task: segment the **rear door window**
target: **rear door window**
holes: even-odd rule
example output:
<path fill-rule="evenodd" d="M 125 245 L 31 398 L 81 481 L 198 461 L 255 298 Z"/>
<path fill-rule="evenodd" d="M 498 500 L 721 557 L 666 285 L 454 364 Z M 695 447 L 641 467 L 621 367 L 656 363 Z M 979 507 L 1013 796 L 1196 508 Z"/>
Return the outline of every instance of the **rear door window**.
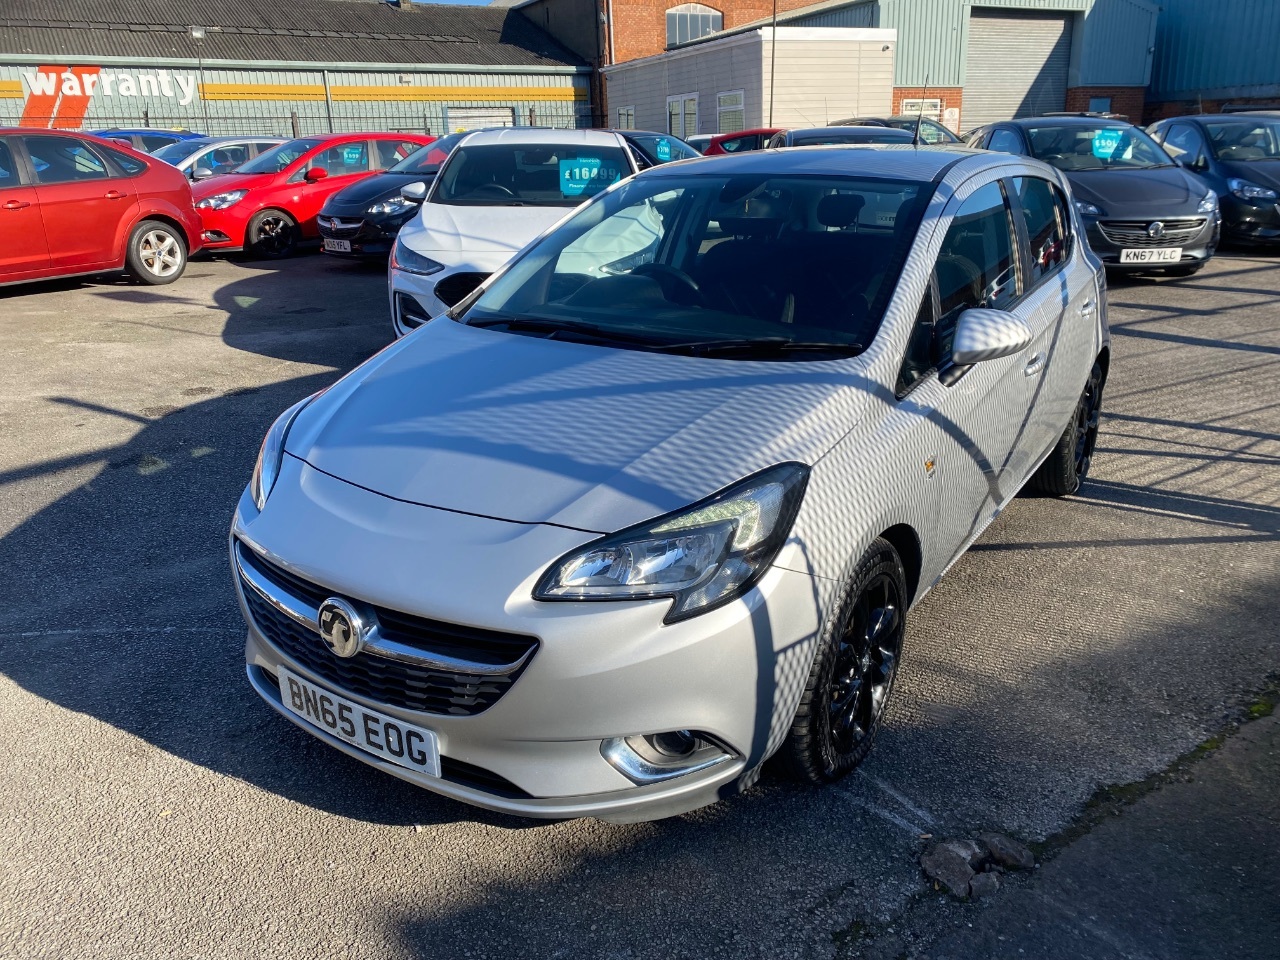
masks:
<path fill-rule="evenodd" d="M 177 142 L 181 138 L 163 135 L 143 135 L 139 138 L 142 143 L 142 149 L 146 152 L 150 153 L 163 147 Z"/>
<path fill-rule="evenodd" d="M 0 188 L 19 186 L 20 182 L 14 158 L 8 144 L 0 139 Z"/>
<path fill-rule="evenodd" d="M 32 135 L 24 138 L 28 153 L 36 172 L 38 182 L 42 184 L 52 184 L 109 178 L 110 174 L 104 160 L 83 141 L 74 138 Z"/>
<path fill-rule="evenodd" d="M 410 141 L 384 140 L 375 141 L 377 156 L 377 169 L 387 169 L 405 159 L 411 154 L 421 147 L 421 144 Z"/>
<path fill-rule="evenodd" d="M 1055 272 L 1067 259 L 1068 220 L 1054 185 L 1039 177 L 1020 177 L 1013 180 L 1029 241 L 1029 285 L 1033 286 L 1041 279 Z"/>

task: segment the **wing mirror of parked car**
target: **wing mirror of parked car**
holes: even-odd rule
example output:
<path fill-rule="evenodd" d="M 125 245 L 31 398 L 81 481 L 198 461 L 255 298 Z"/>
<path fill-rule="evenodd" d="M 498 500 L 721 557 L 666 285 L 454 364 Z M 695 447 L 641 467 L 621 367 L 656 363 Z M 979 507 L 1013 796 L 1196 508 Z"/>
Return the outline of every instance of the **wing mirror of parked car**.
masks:
<path fill-rule="evenodd" d="M 326 168 L 320 167 L 311 167 L 305 173 L 304 178 L 307 182 L 312 183 L 327 178 L 328 172 Z"/>
<path fill-rule="evenodd" d="M 957 365 L 967 365 L 1013 355 L 1025 349 L 1031 343 L 1032 331 L 1025 322 L 1013 314 L 999 310 L 983 308 L 974 308 L 963 311 L 958 319 L 952 347 L 952 360 Z"/>
<path fill-rule="evenodd" d="M 414 182 L 403 186 L 400 192 L 402 197 L 406 200 L 416 203 L 420 203 L 424 200 L 427 189 L 426 183 L 422 182 Z"/>
<path fill-rule="evenodd" d="M 191 180 L 197 180 L 207 179 L 216 175 L 210 167 L 200 166 L 194 168 L 191 172 Z"/>

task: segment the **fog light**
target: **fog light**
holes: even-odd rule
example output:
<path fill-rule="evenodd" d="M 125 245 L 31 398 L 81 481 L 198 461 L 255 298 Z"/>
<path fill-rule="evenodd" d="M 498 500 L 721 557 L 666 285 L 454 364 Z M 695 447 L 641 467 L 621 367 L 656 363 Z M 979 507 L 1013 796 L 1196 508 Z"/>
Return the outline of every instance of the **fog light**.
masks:
<path fill-rule="evenodd" d="M 416 328 L 428 322 L 431 318 L 418 301 L 412 296 L 397 292 L 396 297 L 397 312 L 402 326 L 408 329 Z"/>
<path fill-rule="evenodd" d="M 640 785 L 658 782 L 704 770 L 735 758 L 736 754 L 707 735 L 695 731 L 679 730 L 662 733 L 610 739 L 602 743 L 601 752 L 605 759 L 631 781 Z"/>

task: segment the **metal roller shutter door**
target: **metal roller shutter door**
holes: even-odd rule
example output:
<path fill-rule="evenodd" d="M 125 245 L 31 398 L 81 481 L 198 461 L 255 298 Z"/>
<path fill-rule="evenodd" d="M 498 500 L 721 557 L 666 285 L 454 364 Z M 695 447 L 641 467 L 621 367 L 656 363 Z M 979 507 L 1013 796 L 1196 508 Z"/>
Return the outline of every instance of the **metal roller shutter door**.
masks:
<path fill-rule="evenodd" d="M 970 17 L 965 88 L 963 93 L 962 120 L 965 130 L 992 122 L 1064 110 L 1070 57 L 1072 15 L 984 10 L 975 8 Z"/>

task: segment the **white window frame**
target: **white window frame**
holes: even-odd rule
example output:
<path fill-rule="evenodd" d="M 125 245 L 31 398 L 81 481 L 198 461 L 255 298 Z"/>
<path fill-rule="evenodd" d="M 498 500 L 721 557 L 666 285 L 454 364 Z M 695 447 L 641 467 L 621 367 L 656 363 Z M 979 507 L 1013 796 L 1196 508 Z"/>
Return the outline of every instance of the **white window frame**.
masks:
<path fill-rule="evenodd" d="M 926 117 L 940 122 L 944 105 L 940 98 L 908 98 L 901 101 L 900 116 L 916 116 L 922 114 Z"/>
<path fill-rule="evenodd" d="M 617 129 L 635 129 L 635 111 L 636 109 L 634 105 L 619 107 L 617 113 Z"/>
<path fill-rule="evenodd" d="M 698 96 L 697 92 L 691 92 L 666 97 L 667 111 L 667 132 L 674 136 L 684 139 L 697 133 L 699 126 L 699 113 Z M 671 103 L 680 103 L 679 115 L 681 120 L 681 130 L 672 129 L 671 116 Z M 687 114 L 686 105 L 689 100 L 693 101 L 694 106 L 693 117 L 693 128 L 691 131 L 685 122 Z"/>
<path fill-rule="evenodd" d="M 735 133 L 746 129 L 745 120 L 745 89 L 734 90 L 717 93 L 717 133 Z M 726 129 L 724 123 L 724 114 L 737 112 L 741 119 L 740 124 L 732 129 Z M 737 103 L 726 105 L 725 98 L 737 97 Z"/>
<path fill-rule="evenodd" d="M 670 49 L 722 31 L 724 27 L 724 15 L 722 11 L 704 4 L 695 2 L 686 2 L 669 8 L 665 11 L 667 27 L 666 36 L 666 47 Z M 698 18 L 700 30 L 704 19 L 708 21 L 707 25 L 708 29 L 695 35 L 690 30 L 690 35 L 683 41 L 678 38 L 679 18 L 685 18 L 691 26 L 694 18 Z M 677 17 L 677 36 L 673 37 L 671 29 L 671 16 Z M 715 18 L 719 18 L 719 26 L 714 25 Z"/>

